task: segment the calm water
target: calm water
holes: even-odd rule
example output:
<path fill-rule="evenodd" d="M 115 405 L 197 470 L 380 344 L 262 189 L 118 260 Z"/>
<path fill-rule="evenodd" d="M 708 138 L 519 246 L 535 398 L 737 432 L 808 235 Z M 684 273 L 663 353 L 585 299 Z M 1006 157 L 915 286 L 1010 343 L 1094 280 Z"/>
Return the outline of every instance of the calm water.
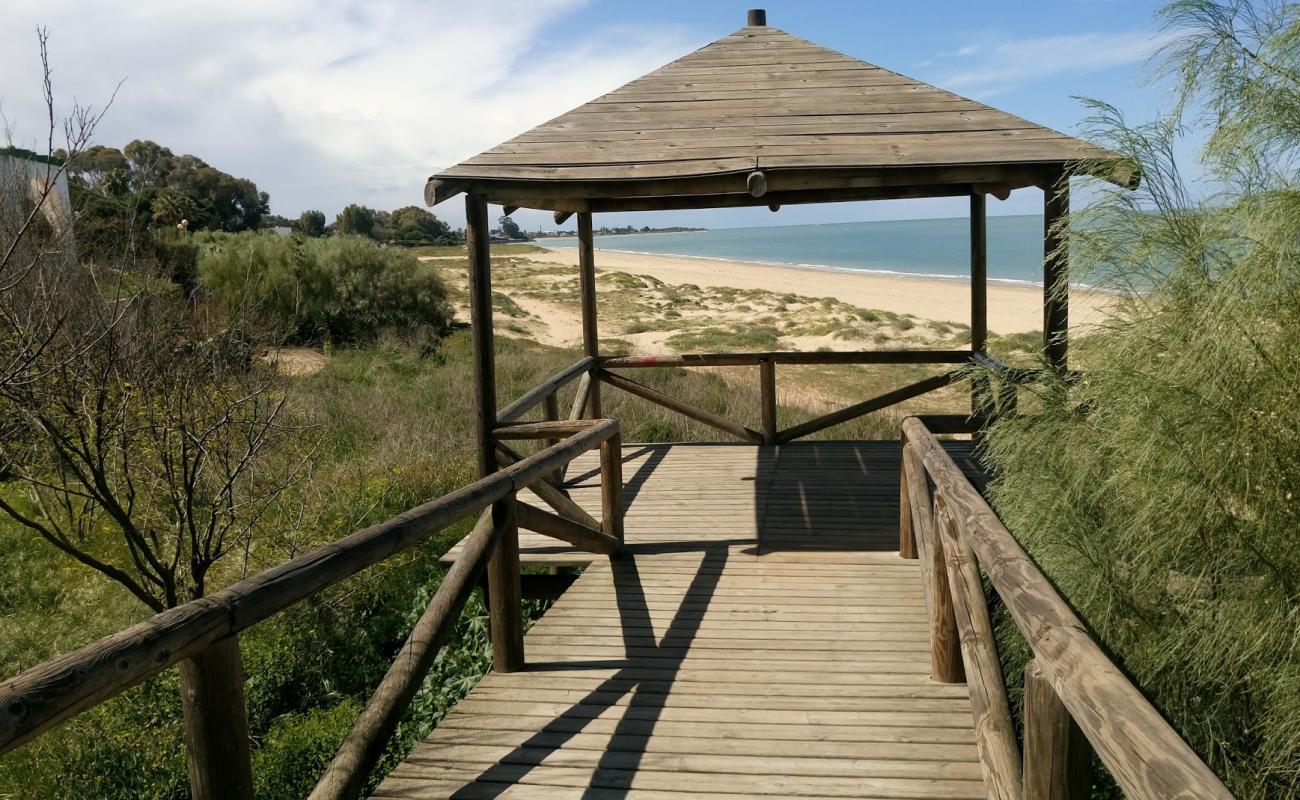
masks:
<path fill-rule="evenodd" d="M 969 276 L 969 220 L 955 218 L 722 229 L 683 233 L 637 234 L 596 237 L 597 249 L 784 264 L 839 269 L 954 277 Z M 1004 281 L 1042 282 L 1042 217 L 1038 215 L 988 217 L 988 258 L 990 278 Z M 574 247 L 576 238 L 540 240 L 547 246 Z"/>

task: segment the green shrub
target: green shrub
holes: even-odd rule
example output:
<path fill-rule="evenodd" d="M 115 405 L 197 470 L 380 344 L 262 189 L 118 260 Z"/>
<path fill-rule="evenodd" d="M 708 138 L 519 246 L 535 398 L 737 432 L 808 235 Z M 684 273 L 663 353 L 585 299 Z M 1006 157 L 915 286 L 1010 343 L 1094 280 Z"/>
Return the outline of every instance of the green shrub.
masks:
<path fill-rule="evenodd" d="M 17 800 L 83 800 L 89 798 L 108 800 L 187 800 L 190 796 L 183 746 L 179 695 L 175 671 L 168 672 L 80 715 L 0 759 L 0 796 Z"/>
<path fill-rule="evenodd" d="M 402 249 L 385 247 L 359 235 L 307 239 L 248 233 L 217 238 L 198 265 L 201 286 L 219 303 L 230 309 L 252 309 L 296 343 L 360 344 L 372 341 L 382 332 L 419 333 L 433 341 L 447 334 L 452 317 L 444 285 L 434 267 L 423 263 Z"/>
<path fill-rule="evenodd" d="M 266 800 L 307 796 L 315 785 L 324 769 L 332 759 L 360 712 L 362 704 L 349 698 L 331 707 L 311 709 L 301 713 L 287 714 L 278 718 L 264 736 L 254 758 L 255 797 Z"/>

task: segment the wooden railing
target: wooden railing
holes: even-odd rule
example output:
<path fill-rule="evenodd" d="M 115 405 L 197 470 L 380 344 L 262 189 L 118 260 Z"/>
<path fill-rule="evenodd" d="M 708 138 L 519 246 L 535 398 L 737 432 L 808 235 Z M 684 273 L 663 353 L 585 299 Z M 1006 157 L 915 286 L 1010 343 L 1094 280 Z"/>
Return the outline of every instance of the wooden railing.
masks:
<path fill-rule="evenodd" d="M 903 402 L 947 386 L 959 377 L 959 370 L 947 371 L 783 429 L 777 428 L 777 365 L 923 364 L 960 365 L 971 363 L 974 356 L 983 354 L 965 350 L 880 350 L 876 351 L 724 353 L 665 356 L 601 356 L 596 374 L 600 381 L 717 429 L 748 443 L 772 445 L 786 443 Z M 616 369 L 639 369 L 659 367 L 731 367 L 758 366 L 759 372 L 761 432 L 665 394 L 612 371 Z"/>
<path fill-rule="evenodd" d="M 908 418 L 903 426 L 900 520 L 901 554 L 919 559 L 930 625 L 932 678 L 945 682 L 967 681 L 976 725 L 977 746 L 990 797 L 996 800 L 1082 800 L 1089 797 L 1091 752 L 1095 752 L 1127 796 L 1136 800 L 1232 797 L 1222 783 L 1106 654 L 920 418 Z M 1034 654 L 1025 670 L 1023 748 L 1017 743 L 985 595 L 981 569 Z"/>
<path fill-rule="evenodd" d="M 522 630 L 516 528 L 521 526 L 593 552 L 611 555 L 622 549 L 621 484 L 618 423 L 611 419 L 517 422 L 531 408 L 543 403 L 550 417 L 556 416 L 555 392 L 579 375 L 589 387 L 593 359 L 584 359 L 559 373 L 503 411 L 494 433 L 499 445 L 500 469 L 461 489 L 318 548 L 198 600 L 164 611 L 144 622 L 31 669 L 0 684 L 0 755 L 20 746 L 63 721 L 175 665 L 193 671 L 198 689 L 185 702 L 196 704 L 193 718 L 187 713 L 192 791 L 196 799 L 253 797 L 238 634 L 243 630 L 365 569 L 425 542 L 448 525 L 478 513 L 478 522 L 311 798 L 356 798 L 458 618 L 490 558 L 513 555 L 513 591 L 494 592 L 489 603 L 490 629 L 495 640 L 502 631 Z M 595 521 L 556 486 L 556 477 L 579 453 L 601 448 L 602 520 Z M 543 450 L 525 457 L 512 452 L 503 441 L 523 438 L 546 439 Z M 516 493 L 529 488 L 555 509 L 556 514 L 516 501 Z M 575 408 L 582 409 L 584 389 L 580 389 Z"/>

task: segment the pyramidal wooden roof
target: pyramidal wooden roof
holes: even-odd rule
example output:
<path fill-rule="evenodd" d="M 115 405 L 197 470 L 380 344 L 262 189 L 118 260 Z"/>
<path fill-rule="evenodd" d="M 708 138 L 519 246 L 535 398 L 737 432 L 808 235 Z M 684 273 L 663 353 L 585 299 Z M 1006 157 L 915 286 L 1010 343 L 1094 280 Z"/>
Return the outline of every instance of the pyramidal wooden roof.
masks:
<path fill-rule="evenodd" d="M 881 197 L 968 192 L 972 183 L 986 182 L 1000 190 L 1042 182 L 1042 176 L 1071 162 L 1119 157 L 1051 129 L 766 26 L 748 26 L 432 177 L 426 195 L 431 204 L 460 191 L 475 191 L 495 201 L 535 207 L 580 210 L 575 200 L 696 196 L 701 202 L 645 204 L 641 207 L 685 207 L 748 194 L 746 177 L 760 170 L 772 191 L 844 190 L 912 187 L 913 191 L 886 191 Z M 635 206 L 606 202 L 609 209 Z"/>

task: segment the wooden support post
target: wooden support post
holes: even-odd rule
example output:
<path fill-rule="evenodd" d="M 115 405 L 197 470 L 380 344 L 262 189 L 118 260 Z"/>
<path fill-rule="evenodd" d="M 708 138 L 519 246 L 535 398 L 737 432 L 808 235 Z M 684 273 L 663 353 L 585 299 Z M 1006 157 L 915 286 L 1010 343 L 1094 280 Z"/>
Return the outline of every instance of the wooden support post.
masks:
<path fill-rule="evenodd" d="M 582 374 L 577 387 L 568 418 L 571 422 L 582 419 L 586 408 L 592 385 L 597 382 L 593 369 Z M 561 481 L 566 474 L 571 462 L 566 462 L 560 469 Z"/>
<path fill-rule="evenodd" d="M 254 794 L 241 658 L 237 636 L 231 636 L 216 642 L 198 654 L 181 662 L 179 668 L 191 794 L 194 800 L 252 800 Z"/>
<path fill-rule="evenodd" d="M 556 421 L 560 420 L 558 399 L 556 393 L 551 393 L 544 398 L 543 403 L 543 418 L 547 421 Z M 561 484 L 564 478 L 564 470 L 558 467 L 553 474 L 554 483 Z M 549 447 L 559 443 L 559 438 L 549 438 L 545 440 L 545 446 Z"/>
<path fill-rule="evenodd" d="M 621 436 L 616 434 L 600 444 L 602 507 L 602 531 L 617 538 L 621 543 L 624 539 L 622 495 Z"/>
<path fill-rule="evenodd" d="M 1091 747 L 1055 691 L 1036 659 L 1030 660 L 1025 668 L 1023 709 L 1024 713 L 1024 800 L 1085 800 L 1089 797 L 1092 779 L 1091 770 Z"/>
<path fill-rule="evenodd" d="M 486 476 L 497 470 L 497 444 L 492 433 L 497 423 L 488 217 L 486 202 L 476 194 L 466 194 L 466 235 L 469 260 L 469 287 L 476 398 L 476 428 L 480 476 Z M 494 525 L 502 530 L 487 568 L 489 591 L 489 628 L 492 641 L 494 669 L 500 672 L 515 672 L 524 666 L 520 588 L 520 575 L 517 528 L 514 524 L 513 496 L 495 504 L 493 508 Z"/>
<path fill-rule="evenodd" d="M 497 426 L 493 323 L 491 293 L 489 230 L 486 202 L 474 194 L 466 194 L 468 277 L 476 407 L 477 456 L 480 476 L 486 476 L 496 471 L 495 442 L 491 432 Z"/>
<path fill-rule="evenodd" d="M 1044 189 L 1044 356 L 1050 365 L 1063 373 L 1067 367 L 1068 308 L 1069 304 L 1068 259 L 1065 227 L 1069 211 L 1069 192 L 1068 173 L 1063 172 L 1056 175 Z"/>
<path fill-rule="evenodd" d="M 917 559 L 917 542 L 913 527 L 912 514 L 908 488 L 909 482 L 906 434 L 900 434 L 900 478 L 899 525 L 900 537 L 899 552 L 901 559 Z"/>
<path fill-rule="evenodd" d="M 987 343 L 987 238 L 986 197 L 983 193 L 976 191 L 970 196 L 970 260 L 971 282 L 971 350 L 978 352 L 986 351 Z"/>
<path fill-rule="evenodd" d="M 588 356 L 599 357 L 599 340 L 597 318 L 593 224 L 591 212 L 578 212 L 577 223 L 582 327 L 584 352 Z M 600 418 L 602 413 L 601 402 L 600 381 L 593 378 L 590 386 L 587 409 L 589 418 Z"/>
<path fill-rule="evenodd" d="M 774 361 L 766 360 L 760 362 L 760 389 L 763 444 L 770 446 L 776 444 L 777 431 L 776 365 Z"/>
<path fill-rule="evenodd" d="M 971 306 L 971 348 L 973 352 L 984 352 L 987 347 L 987 236 L 986 195 L 977 190 L 972 193 L 970 199 L 970 238 Z M 990 399 L 988 395 L 989 386 L 987 379 L 977 376 L 971 380 L 971 415 L 982 421 Z"/>
<path fill-rule="evenodd" d="M 497 544 L 487 568 L 489 589 L 488 599 L 489 621 L 489 632 L 493 654 L 493 668 L 495 672 L 508 673 L 524 669 L 521 575 L 515 498 L 512 494 L 509 499 L 497 502 L 492 507 L 493 523 L 497 531 Z"/>

